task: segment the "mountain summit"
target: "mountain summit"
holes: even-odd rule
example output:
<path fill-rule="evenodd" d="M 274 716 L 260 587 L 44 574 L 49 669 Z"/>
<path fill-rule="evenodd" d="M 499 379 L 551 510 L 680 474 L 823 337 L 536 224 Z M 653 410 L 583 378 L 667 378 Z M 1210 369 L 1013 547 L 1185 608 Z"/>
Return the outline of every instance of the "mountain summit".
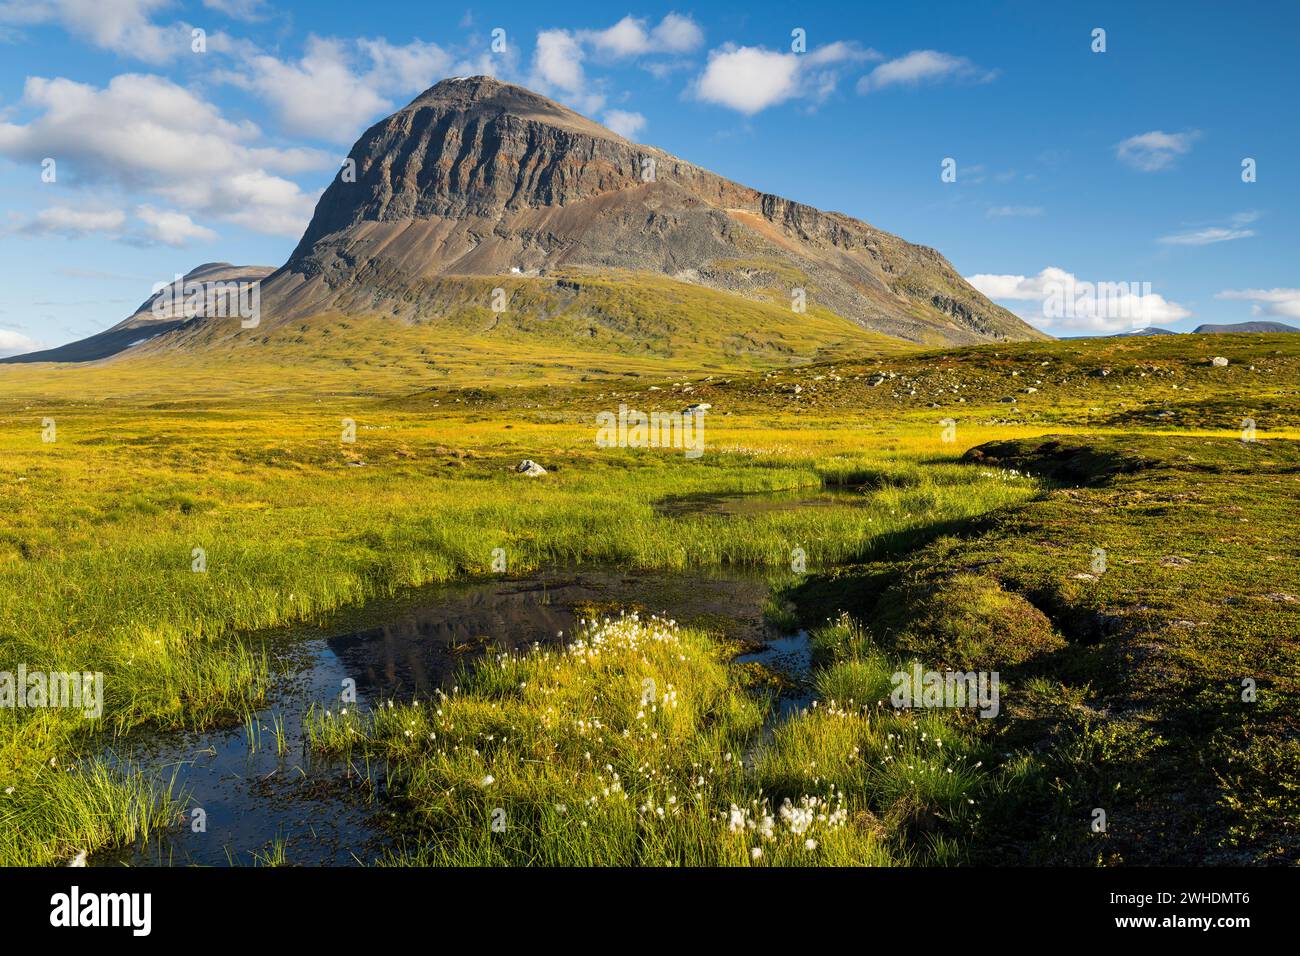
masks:
<path fill-rule="evenodd" d="M 395 313 L 413 319 L 445 304 L 444 277 L 619 272 L 650 273 L 788 307 L 796 288 L 805 290 L 806 300 L 868 330 L 918 342 L 957 343 L 1046 337 L 969 286 L 939 254 L 853 219 L 745 187 L 651 146 L 635 144 L 558 103 L 521 87 L 480 76 L 446 79 L 361 135 L 339 175 L 326 190 L 302 239 L 287 263 L 267 284 L 265 299 L 273 313 L 293 319 L 325 311 Z"/>

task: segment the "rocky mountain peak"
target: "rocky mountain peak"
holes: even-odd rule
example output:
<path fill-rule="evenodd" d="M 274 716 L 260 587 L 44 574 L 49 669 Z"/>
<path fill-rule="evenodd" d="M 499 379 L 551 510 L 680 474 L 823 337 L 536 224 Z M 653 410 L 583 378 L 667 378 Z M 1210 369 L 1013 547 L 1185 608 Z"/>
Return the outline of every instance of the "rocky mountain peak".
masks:
<path fill-rule="evenodd" d="M 597 270 L 654 273 L 751 298 L 790 303 L 793 289 L 803 289 L 808 301 L 869 330 L 930 344 L 1040 337 L 1036 331 L 971 288 L 938 253 L 848 217 L 754 190 L 655 148 L 634 143 L 538 93 L 485 76 L 444 79 L 365 132 L 325 192 L 301 241 L 268 291 L 287 316 L 303 317 L 322 310 L 364 308 L 421 317 L 420 284 L 448 276 L 531 275 Z"/>
<path fill-rule="evenodd" d="M 623 140 L 617 134 L 550 99 L 523 87 L 482 75 L 444 79 L 418 96 L 398 113 L 427 109 L 462 112 L 468 115 L 511 116 L 524 121 L 551 125 L 597 138 Z"/>

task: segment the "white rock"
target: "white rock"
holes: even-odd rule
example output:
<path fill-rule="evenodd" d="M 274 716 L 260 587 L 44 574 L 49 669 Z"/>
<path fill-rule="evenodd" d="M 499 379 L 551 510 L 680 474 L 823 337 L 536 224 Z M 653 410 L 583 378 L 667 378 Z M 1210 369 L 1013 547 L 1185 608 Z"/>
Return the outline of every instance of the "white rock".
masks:
<path fill-rule="evenodd" d="M 1223 367 L 1229 365 L 1229 360 L 1225 357 L 1217 356 L 1212 359 L 1212 365 L 1216 367 Z"/>
<path fill-rule="evenodd" d="M 517 473 L 530 477 L 534 477 L 546 475 L 547 471 L 539 464 L 534 461 L 525 459 L 516 468 Z"/>

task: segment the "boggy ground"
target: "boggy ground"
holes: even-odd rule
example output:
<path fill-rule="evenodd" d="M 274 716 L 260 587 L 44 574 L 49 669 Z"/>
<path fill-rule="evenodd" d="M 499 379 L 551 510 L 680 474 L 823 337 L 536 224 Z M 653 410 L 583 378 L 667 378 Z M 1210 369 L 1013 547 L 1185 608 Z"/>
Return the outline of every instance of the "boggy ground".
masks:
<path fill-rule="evenodd" d="M 95 759 L 114 734 L 135 728 L 238 724 L 274 681 L 263 635 L 431 581 L 491 573 L 498 547 L 514 571 L 555 563 L 679 569 L 728 563 L 770 569 L 791 603 L 775 614 L 815 625 L 817 706 L 769 731 L 760 676 L 730 661 L 736 649 L 697 629 L 628 619 L 594 624 L 583 649 L 482 661 L 449 699 L 369 714 L 317 714 L 316 747 L 390 759 L 403 862 L 828 863 L 1296 861 L 1296 422 L 1298 336 L 1200 337 L 992 347 L 851 359 L 781 371 L 495 390 L 473 383 L 410 391 L 412 373 L 360 380 L 314 367 L 298 376 L 321 383 L 285 399 L 273 364 L 178 380 L 164 365 L 0 369 L 0 668 L 103 670 L 106 715 L 91 722 L 57 711 L 0 711 L 0 862 L 50 863 L 176 824 L 182 800 L 156 771 L 110 771 Z M 1000 670 L 1005 685 L 1002 718 L 985 722 L 962 712 L 897 713 L 880 702 L 894 670 L 915 658 L 927 666 Z M 594 413 L 618 406 L 677 409 L 686 401 L 710 402 L 705 457 L 691 462 L 675 450 L 595 448 Z M 663 515 L 653 503 L 673 496 L 816 486 L 857 486 L 862 502 L 734 517 Z M 645 676 L 676 703 L 638 715 Z M 535 481 L 511 470 L 525 456 L 551 471 Z M 806 552 L 807 574 L 794 579 L 793 549 Z M 57 441 L 41 442 L 43 417 L 56 420 Z M 342 418 L 357 422 L 356 442 L 341 442 Z M 1242 441 L 1244 418 L 1256 420 L 1258 441 Z M 1255 702 L 1240 700 L 1245 678 L 1255 681 Z M 206 572 L 193 572 L 194 548 L 204 549 Z M 81 373 L 98 398 L 77 398 Z"/>
<path fill-rule="evenodd" d="M 866 622 L 870 639 L 893 653 L 959 669 L 998 669 L 1003 677 L 1005 719 L 979 725 L 980 736 L 1010 761 L 1025 760 L 1025 778 L 999 807 L 974 855 L 987 862 L 1289 862 L 1300 860 L 1300 747 L 1296 706 L 1300 699 L 1300 552 L 1295 533 L 1295 502 L 1300 499 L 1300 448 L 1292 441 L 1243 442 L 1147 435 L 1104 438 L 1042 437 L 985 443 L 963 456 L 976 467 L 1008 468 L 1043 476 L 1049 487 L 1033 500 L 987 515 L 897 561 L 869 562 L 808 582 L 796 590 L 807 607 L 846 608 Z M 1106 830 L 1094 833 L 1089 825 L 1097 808 L 1106 812 Z"/>

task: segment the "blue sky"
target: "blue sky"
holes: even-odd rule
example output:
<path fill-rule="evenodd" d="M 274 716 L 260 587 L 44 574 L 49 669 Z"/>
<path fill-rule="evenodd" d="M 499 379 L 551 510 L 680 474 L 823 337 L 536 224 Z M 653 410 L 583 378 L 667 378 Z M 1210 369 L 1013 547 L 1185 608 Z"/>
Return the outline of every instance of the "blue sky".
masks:
<path fill-rule="evenodd" d="M 101 331 L 130 313 L 156 284 L 206 261 L 278 265 L 289 255 L 318 195 L 360 131 L 445 76 L 485 72 L 535 88 L 627 134 L 751 186 L 854 216 L 940 251 L 983 291 L 1057 335 L 1118 331 L 1152 323 L 1184 331 L 1202 323 L 1267 318 L 1300 324 L 1300 191 L 1297 187 L 1300 3 L 748 3 L 732 5 L 499 4 L 237 0 L 0 0 L 0 355 L 55 345 Z M 1045 318 L 1043 299 L 1054 283 L 1135 283 L 1132 295 Z M 1256 181 L 1243 182 L 1242 161 L 1255 160 Z M 956 182 L 941 177 L 944 159 L 955 161 Z M 1093 52 L 1096 28 L 1105 29 L 1105 52 Z M 504 31 L 504 50 L 493 50 L 493 30 Z"/>

